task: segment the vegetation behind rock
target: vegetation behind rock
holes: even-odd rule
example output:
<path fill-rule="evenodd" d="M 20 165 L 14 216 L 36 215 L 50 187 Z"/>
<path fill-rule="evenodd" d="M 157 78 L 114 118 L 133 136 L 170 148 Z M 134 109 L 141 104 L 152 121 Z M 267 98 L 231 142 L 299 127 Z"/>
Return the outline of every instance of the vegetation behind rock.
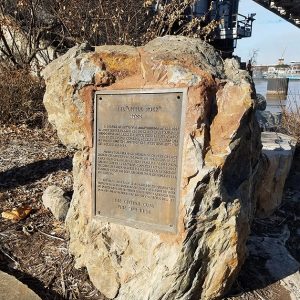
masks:
<path fill-rule="evenodd" d="M 42 102 L 44 91 L 44 83 L 36 77 L 31 75 L 26 69 L 17 69 L 17 70 L 0 67 L 0 93 L 1 97 L 0 106 L 0 124 L 17 124 L 24 123 L 30 126 L 42 127 L 45 123 L 45 110 Z"/>
<path fill-rule="evenodd" d="M 297 105 L 296 109 L 295 109 L 291 111 L 287 109 L 283 109 L 281 123 L 281 131 L 295 138 L 297 142 L 297 147 L 299 150 L 300 144 L 300 109 Z"/>
<path fill-rule="evenodd" d="M 169 34 L 177 34 L 189 36 L 208 37 L 207 28 L 201 29 L 204 19 L 190 18 L 183 17 L 194 0 L 187 0 L 183 1 L 173 0 L 167 3 L 160 4 L 159 12 L 155 13 L 152 6 L 156 1 L 134 0 L 125 1 L 117 0 L 77 0 L 71 1 L 63 0 L 59 1 L 37 0 L 7 0 L 0 3 L 0 90 L 2 97 L 0 105 L 0 123 L 13 124 L 25 122 L 41 126 L 44 112 L 42 101 L 44 88 L 43 83 L 40 79 L 40 72 L 47 64 L 78 43 L 87 42 L 92 45 L 115 44 L 125 44 L 139 46 L 158 36 Z"/>

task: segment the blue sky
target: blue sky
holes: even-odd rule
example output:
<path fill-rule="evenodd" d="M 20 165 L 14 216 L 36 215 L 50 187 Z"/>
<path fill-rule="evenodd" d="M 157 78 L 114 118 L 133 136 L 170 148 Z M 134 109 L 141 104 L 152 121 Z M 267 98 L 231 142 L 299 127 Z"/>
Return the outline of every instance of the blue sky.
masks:
<path fill-rule="evenodd" d="M 247 15 L 251 13 L 256 13 L 255 20 L 253 24 L 253 28 L 252 37 L 238 40 L 236 49 L 234 54 L 240 56 L 243 61 L 247 61 L 254 49 L 258 49 L 257 64 L 275 64 L 284 51 L 285 62 L 300 61 L 300 29 L 274 14 L 265 9 L 251 0 L 240 0 L 239 11 L 240 14 Z"/>

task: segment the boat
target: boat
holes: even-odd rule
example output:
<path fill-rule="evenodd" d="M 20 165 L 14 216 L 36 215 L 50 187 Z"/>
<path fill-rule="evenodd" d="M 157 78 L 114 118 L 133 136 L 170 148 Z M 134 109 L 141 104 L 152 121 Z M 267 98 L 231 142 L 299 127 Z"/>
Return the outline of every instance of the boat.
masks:
<path fill-rule="evenodd" d="M 262 73 L 262 77 L 267 79 L 270 78 L 287 78 L 291 80 L 300 80 L 300 62 L 291 62 L 291 65 L 279 64 L 275 66 L 269 66 L 267 72 Z"/>

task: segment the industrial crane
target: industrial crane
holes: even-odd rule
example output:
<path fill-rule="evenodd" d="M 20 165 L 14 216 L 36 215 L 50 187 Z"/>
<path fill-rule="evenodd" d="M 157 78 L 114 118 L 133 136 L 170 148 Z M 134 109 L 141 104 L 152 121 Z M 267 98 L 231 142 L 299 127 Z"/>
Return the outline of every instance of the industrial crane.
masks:
<path fill-rule="evenodd" d="M 238 13 L 239 0 L 195 0 L 188 11 L 186 12 L 190 18 L 197 17 L 208 16 L 208 22 L 217 21 L 218 26 L 215 28 L 214 37 L 210 42 L 214 47 L 222 52 L 223 57 L 229 57 L 232 55 L 238 39 L 250 37 L 252 33 L 252 22 L 253 24 L 255 14 L 251 14 L 247 16 L 244 16 Z M 156 0 L 153 5 L 154 10 L 157 11 L 165 4 L 169 2 L 169 0 Z"/>

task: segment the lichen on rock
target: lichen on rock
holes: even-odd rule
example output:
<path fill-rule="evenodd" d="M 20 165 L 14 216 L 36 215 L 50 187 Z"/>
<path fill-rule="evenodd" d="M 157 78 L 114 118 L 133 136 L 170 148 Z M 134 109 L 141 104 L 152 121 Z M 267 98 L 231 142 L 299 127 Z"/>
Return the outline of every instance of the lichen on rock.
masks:
<path fill-rule="evenodd" d="M 159 300 L 190 299 L 218 299 L 230 288 L 245 258 L 246 252 L 245 245 L 255 207 L 256 176 L 261 151 L 260 134 L 254 115 L 253 85 L 248 73 L 239 70 L 237 62 L 224 62 L 212 47 L 200 40 L 183 37 L 166 36 L 156 39 L 143 47 L 137 48 L 126 46 L 98 46 L 93 53 L 81 47 L 74 48 L 48 66 L 44 72 L 47 87 L 44 100 L 50 122 L 54 124 L 63 143 L 78 150 L 73 160 L 74 192 L 66 223 L 70 234 L 70 250 L 75 256 L 78 267 L 86 266 L 93 284 L 109 299 Z M 174 234 L 145 231 L 93 218 L 92 213 L 92 192 L 91 188 L 93 145 L 93 95 L 96 90 L 140 89 L 145 88 L 178 88 L 188 89 L 184 129 L 182 186 L 178 214 L 178 233 Z M 99 72 L 105 72 L 105 77 L 110 78 L 104 85 L 98 84 Z"/>

